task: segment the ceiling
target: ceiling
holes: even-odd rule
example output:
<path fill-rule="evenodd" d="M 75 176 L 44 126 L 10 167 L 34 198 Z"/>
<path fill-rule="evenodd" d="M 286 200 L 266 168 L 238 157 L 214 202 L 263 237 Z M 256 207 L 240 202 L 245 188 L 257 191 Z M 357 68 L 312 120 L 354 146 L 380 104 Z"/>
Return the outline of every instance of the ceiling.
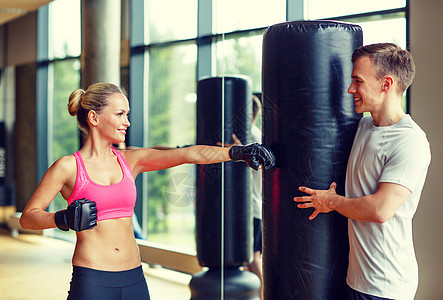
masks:
<path fill-rule="evenodd" d="M 45 5 L 53 0 L 0 0 L 0 26 L 22 16 L 28 13 L 36 10 L 41 6 Z"/>

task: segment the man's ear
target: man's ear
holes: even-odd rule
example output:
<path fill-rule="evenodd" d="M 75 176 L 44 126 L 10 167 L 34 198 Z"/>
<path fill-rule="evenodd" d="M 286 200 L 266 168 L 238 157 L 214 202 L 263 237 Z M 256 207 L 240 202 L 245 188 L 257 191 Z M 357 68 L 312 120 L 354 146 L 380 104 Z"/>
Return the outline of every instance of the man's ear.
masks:
<path fill-rule="evenodd" d="M 94 110 L 90 110 L 88 113 L 88 120 L 91 125 L 96 126 L 98 124 L 98 120 L 99 116 Z"/>
<path fill-rule="evenodd" d="M 386 91 L 388 91 L 393 87 L 394 83 L 395 82 L 393 77 L 391 76 L 384 76 L 382 82 L 382 91 L 388 92 Z"/>

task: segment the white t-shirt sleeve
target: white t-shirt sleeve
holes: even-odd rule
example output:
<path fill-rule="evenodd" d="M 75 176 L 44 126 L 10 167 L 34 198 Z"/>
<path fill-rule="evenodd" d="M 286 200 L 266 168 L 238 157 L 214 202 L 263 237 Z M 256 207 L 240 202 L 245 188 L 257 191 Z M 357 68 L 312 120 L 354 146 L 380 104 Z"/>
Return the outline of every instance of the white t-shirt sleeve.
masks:
<path fill-rule="evenodd" d="M 396 144 L 386 162 L 379 180 L 379 182 L 386 182 L 399 184 L 407 188 L 412 192 L 423 177 L 428 167 L 430 159 L 429 143 L 427 141 L 425 137 L 414 134 L 409 137 Z"/>

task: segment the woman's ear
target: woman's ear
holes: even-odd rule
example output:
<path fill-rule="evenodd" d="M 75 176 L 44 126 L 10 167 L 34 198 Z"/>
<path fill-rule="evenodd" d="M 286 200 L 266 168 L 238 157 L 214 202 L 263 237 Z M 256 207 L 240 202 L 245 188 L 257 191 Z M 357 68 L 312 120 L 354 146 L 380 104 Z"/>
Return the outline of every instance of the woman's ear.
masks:
<path fill-rule="evenodd" d="M 88 113 L 88 119 L 89 123 L 93 126 L 97 126 L 98 122 L 99 115 L 93 110 L 90 110 Z"/>

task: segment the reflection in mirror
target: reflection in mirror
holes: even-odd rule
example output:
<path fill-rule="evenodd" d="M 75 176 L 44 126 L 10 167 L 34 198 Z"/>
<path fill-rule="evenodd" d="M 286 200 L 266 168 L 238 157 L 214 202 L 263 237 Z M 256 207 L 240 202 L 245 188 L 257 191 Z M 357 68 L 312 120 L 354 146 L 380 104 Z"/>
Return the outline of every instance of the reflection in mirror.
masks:
<path fill-rule="evenodd" d="M 195 144 L 196 120 L 195 109 L 196 99 L 195 92 L 196 48 L 195 44 L 180 44 L 182 45 L 154 48 L 149 51 L 149 79 L 148 132 L 148 146 L 166 145 L 172 147 Z M 144 222 L 143 226 L 149 241 L 160 243 L 179 248 L 185 251 L 195 251 L 195 165 L 183 165 L 169 169 L 150 172 L 147 181 L 147 204 L 146 208 L 147 218 L 143 218 Z"/>

